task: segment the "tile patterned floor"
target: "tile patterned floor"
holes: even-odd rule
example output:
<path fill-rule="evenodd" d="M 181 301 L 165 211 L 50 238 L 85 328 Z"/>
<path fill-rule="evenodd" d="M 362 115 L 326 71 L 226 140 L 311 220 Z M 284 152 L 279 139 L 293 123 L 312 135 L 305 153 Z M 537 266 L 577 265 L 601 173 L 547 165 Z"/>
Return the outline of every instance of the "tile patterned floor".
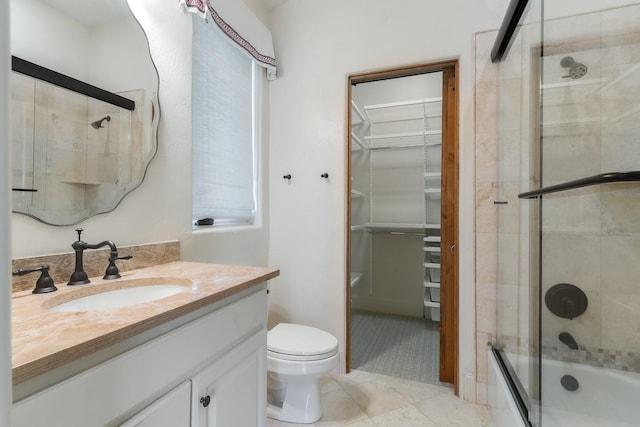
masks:
<path fill-rule="evenodd" d="M 332 377 L 325 377 L 322 381 L 322 394 L 323 416 L 316 424 L 298 424 L 284 423 L 269 419 L 266 427 L 436 427 L 488 427 L 492 425 L 486 407 L 465 402 L 454 396 L 452 387 L 423 383 L 360 371 L 353 371 L 348 375 Z"/>

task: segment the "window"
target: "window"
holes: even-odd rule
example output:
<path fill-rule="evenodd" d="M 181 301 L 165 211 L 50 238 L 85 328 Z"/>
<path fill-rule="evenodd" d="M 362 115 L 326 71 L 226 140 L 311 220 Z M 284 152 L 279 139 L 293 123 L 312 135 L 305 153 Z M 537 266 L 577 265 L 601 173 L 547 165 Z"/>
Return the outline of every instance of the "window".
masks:
<path fill-rule="evenodd" d="M 193 136 L 193 222 L 206 218 L 214 218 L 214 225 L 245 224 L 254 224 L 257 206 L 256 199 L 257 177 L 256 140 L 256 67 L 252 60 L 244 53 L 214 24 L 208 24 L 201 18 L 193 16 L 193 76 L 192 80 Z"/>

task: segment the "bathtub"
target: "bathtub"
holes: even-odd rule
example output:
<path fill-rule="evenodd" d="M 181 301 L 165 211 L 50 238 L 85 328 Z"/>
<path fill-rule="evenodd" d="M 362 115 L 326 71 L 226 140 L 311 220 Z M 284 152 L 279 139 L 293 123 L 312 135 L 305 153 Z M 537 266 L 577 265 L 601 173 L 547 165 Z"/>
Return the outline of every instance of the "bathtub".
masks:
<path fill-rule="evenodd" d="M 572 427 L 577 426 L 592 427 L 627 427 L 640 425 L 640 374 L 580 364 L 543 359 L 542 378 L 542 426 L 547 427 Z M 579 383 L 578 389 L 574 391 L 568 391 L 562 386 L 560 381 L 563 375 L 572 375 Z"/>
<path fill-rule="evenodd" d="M 543 359 L 542 380 L 542 402 L 541 423 L 542 427 L 631 427 L 640 425 L 640 374 L 573 363 Z M 489 388 L 488 393 L 489 407 L 495 427 L 525 426 L 508 388 L 500 384 L 504 381 L 494 354 L 489 350 Z M 568 391 L 561 384 L 560 380 L 565 375 L 572 375 L 578 382 L 578 388 L 574 391 Z"/>

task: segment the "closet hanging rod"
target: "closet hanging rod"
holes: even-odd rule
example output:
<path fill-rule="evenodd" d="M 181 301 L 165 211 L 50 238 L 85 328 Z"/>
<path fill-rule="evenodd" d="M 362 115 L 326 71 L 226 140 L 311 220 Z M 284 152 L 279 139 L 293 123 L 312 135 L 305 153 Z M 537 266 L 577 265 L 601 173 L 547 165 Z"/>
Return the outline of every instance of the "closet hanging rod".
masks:
<path fill-rule="evenodd" d="M 629 171 L 627 172 L 613 172 L 596 175 L 562 183 L 519 194 L 518 197 L 522 199 L 529 199 L 536 198 L 545 194 L 560 192 L 583 187 L 609 183 L 630 182 L 636 182 L 640 181 L 640 171 Z"/>

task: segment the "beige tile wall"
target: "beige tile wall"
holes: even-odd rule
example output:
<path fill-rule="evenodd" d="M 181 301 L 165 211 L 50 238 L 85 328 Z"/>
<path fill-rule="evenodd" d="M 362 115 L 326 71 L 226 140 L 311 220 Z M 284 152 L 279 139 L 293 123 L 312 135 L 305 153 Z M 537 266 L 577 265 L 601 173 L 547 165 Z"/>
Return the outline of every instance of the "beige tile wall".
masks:
<path fill-rule="evenodd" d="M 497 317 L 496 304 L 497 299 L 498 267 L 497 257 L 498 245 L 498 208 L 492 202 L 498 199 L 498 161 L 499 157 L 498 146 L 498 66 L 490 62 L 490 51 L 496 36 L 496 32 L 476 34 L 476 59 L 475 128 L 476 151 L 475 155 L 476 167 L 475 179 L 476 185 L 475 218 L 476 246 L 476 384 L 476 403 L 487 404 L 487 344 L 495 342 Z"/>
<path fill-rule="evenodd" d="M 545 185 L 607 172 L 640 170 L 640 13 L 640 4 L 602 12 L 552 21 L 545 25 L 545 41 L 554 46 L 554 51 L 543 59 L 543 103 L 544 107 L 543 180 Z M 640 371 L 640 302 L 637 282 L 640 271 L 640 190 L 637 185 L 617 184 L 584 188 L 545 198 L 543 203 L 542 270 L 542 292 L 557 283 L 572 283 L 585 291 L 589 302 L 585 314 L 573 319 L 564 319 L 554 315 L 546 307 L 542 307 L 542 341 L 545 352 L 551 356 L 604 365 L 602 360 L 589 358 L 588 353 L 620 352 L 624 355 L 607 366 Z M 564 79 L 560 61 L 567 55 L 588 66 L 588 72 L 580 80 Z M 558 334 L 564 331 L 571 333 L 581 348 L 578 353 L 559 343 Z"/>
<path fill-rule="evenodd" d="M 517 194 L 530 189 L 529 147 L 532 136 L 529 130 L 531 118 L 529 74 L 522 71 L 530 68 L 530 59 L 523 49 L 536 35 L 533 29 L 522 28 L 510 47 L 508 60 L 495 64 L 491 63 L 490 54 L 497 32 L 476 34 L 476 96 L 475 100 L 476 144 L 476 341 L 476 397 L 478 403 L 486 403 L 487 387 L 487 371 L 486 348 L 488 344 L 495 344 L 499 335 L 506 352 L 526 355 L 529 351 L 529 289 L 523 285 L 529 282 L 529 259 L 528 220 L 529 204 L 518 199 Z M 527 366 L 517 366 L 515 361 L 514 366 L 525 381 L 528 374 Z M 507 204 L 493 204 L 496 200 Z"/>

